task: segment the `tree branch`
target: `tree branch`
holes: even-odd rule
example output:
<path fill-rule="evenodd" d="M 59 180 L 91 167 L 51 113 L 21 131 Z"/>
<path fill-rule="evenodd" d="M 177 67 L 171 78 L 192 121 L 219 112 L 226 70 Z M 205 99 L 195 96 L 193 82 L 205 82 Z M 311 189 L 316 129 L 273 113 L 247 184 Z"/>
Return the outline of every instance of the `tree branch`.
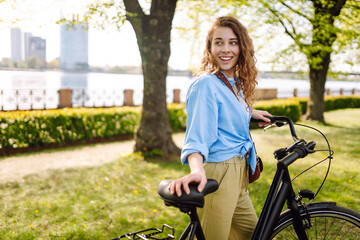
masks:
<path fill-rule="evenodd" d="M 341 11 L 341 10 L 345 4 L 346 2 L 346 0 L 337 0 L 335 6 L 332 10 L 331 12 L 332 16 L 339 16 L 339 15 Z"/>
<path fill-rule="evenodd" d="M 285 30 L 285 31 L 295 42 L 295 37 L 292 32 L 290 32 L 284 22 L 280 17 L 278 12 L 274 9 L 269 6 L 270 5 L 265 5 L 266 9 L 267 7 L 268 9 L 278 20 Z"/>
<path fill-rule="evenodd" d="M 265 6 L 278 20 L 283 27 L 285 31 L 286 34 L 291 37 L 294 41 L 299 47 L 301 49 L 305 47 L 307 45 L 299 41 L 299 40 L 297 36 L 296 30 L 294 26 L 290 20 L 289 19 L 289 23 L 291 26 L 292 30 L 289 30 L 289 29 L 286 25 L 282 18 L 280 17 L 280 13 L 271 7 L 270 5 L 266 4 Z"/>
<path fill-rule="evenodd" d="M 132 25 L 136 33 L 138 30 L 139 32 L 141 31 L 141 27 L 145 17 L 145 15 L 138 1 L 136 0 L 123 0 L 125 6 L 126 12 L 126 18 Z"/>
<path fill-rule="evenodd" d="M 301 12 L 296 10 L 292 7 L 283 1 L 281 0 L 280 3 L 284 6 L 286 7 L 293 12 L 299 15 L 300 16 L 304 17 L 306 19 L 310 22 L 311 22 L 311 19 L 306 15 Z"/>

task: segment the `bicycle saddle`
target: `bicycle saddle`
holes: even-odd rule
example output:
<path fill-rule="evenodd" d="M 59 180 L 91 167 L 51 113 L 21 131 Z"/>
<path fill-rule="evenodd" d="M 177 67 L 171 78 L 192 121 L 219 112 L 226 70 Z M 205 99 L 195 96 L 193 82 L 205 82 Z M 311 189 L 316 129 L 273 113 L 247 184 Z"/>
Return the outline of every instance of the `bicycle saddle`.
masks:
<path fill-rule="evenodd" d="M 161 181 L 158 187 L 158 194 L 160 198 L 164 201 L 166 206 L 172 206 L 180 208 L 180 210 L 198 207 L 202 208 L 204 204 L 204 198 L 206 195 L 216 191 L 218 188 L 218 182 L 213 179 L 208 179 L 204 189 L 202 192 L 198 192 L 197 189 L 198 183 L 189 183 L 190 193 L 191 194 L 187 195 L 182 188 L 182 194 L 180 198 L 175 194 L 171 195 L 168 187 L 172 180 L 165 180 Z"/>

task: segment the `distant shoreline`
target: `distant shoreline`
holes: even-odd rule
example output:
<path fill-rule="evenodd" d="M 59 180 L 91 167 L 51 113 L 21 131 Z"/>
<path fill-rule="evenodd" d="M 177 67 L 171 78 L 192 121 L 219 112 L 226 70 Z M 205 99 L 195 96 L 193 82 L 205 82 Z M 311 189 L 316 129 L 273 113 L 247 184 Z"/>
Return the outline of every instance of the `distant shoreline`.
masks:
<path fill-rule="evenodd" d="M 55 69 L 40 69 L 18 68 L 0 68 L 0 71 L 12 71 L 35 72 L 51 72 L 78 73 L 98 73 L 121 74 L 127 74 L 131 75 L 142 74 L 142 71 L 140 67 L 124 66 L 125 67 L 103 68 L 99 68 L 95 67 L 87 70 L 66 70 L 57 68 Z M 263 79 L 276 78 L 280 78 L 303 80 L 309 80 L 309 76 L 307 72 L 301 72 L 279 71 L 259 71 L 259 76 Z M 357 82 L 360 81 L 360 73 L 331 73 L 331 71 L 328 75 L 328 80 L 335 81 L 353 81 Z M 194 73 L 189 70 L 184 70 L 168 69 L 168 76 L 179 76 L 192 77 Z M 117 69 L 118 71 L 114 70 Z"/>

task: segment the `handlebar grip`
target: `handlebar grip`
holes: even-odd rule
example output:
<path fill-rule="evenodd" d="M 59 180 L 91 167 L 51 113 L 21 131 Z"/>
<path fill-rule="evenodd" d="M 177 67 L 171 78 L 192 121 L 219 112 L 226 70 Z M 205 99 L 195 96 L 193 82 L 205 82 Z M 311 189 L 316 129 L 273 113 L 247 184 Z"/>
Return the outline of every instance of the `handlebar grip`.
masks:
<path fill-rule="evenodd" d="M 265 122 L 263 120 L 259 119 L 257 119 L 251 118 L 250 121 L 251 122 L 255 123 L 260 122 Z M 272 123 L 276 121 L 275 118 L 277 117 L 264 116 L 267 118 L 269 118 Z"/>

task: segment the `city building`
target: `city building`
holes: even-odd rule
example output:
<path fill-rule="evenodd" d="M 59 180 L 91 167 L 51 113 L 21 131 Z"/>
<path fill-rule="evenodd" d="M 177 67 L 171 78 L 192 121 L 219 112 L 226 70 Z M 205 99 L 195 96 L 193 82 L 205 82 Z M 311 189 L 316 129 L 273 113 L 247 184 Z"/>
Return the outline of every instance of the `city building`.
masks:
<path fill-rule="evenodd" d="M 31 56 L 30 53 L 30 39 L 32 36 L 32 34 L 28 32 L 25 32 L 24 35 L 24 58 L 25 60 L 29 58 Z"/>
<path fill-rule="evenodd" d="M 29 43 L 29 57 L 36 56 L 38 60 L 43 62 L 44 60 L 46 63 L 46 40 L 39 37 L 31 37 Z"/>
<path fill-rule="evenodd" d="M 11 61 L 18 63 L 22 61 L 22 37 L 21 29 L 17 28 L 12 28 L 11 31 Z"/>
<path fill-rule="evenodd" d="M 24 53 L 25 59 L 26 61 L 29 57 L 36 56 L 39 61 L 43 61 L 46 62 L 46 40 L 42 38 L 33 36 L 32 35 L 31 33 L 25 32 L 24 35 Z"/>
<path fill-rule="evenodd" d="M 78 25 L 67 27 L 66 24 L 63 24 L 60 29 L 61 44 L 60 51 L 60 68 L 67 70 L 88 70 L 89 67 L 88 62 L 88 30 L 84 29 L 82 25 Z"/>

